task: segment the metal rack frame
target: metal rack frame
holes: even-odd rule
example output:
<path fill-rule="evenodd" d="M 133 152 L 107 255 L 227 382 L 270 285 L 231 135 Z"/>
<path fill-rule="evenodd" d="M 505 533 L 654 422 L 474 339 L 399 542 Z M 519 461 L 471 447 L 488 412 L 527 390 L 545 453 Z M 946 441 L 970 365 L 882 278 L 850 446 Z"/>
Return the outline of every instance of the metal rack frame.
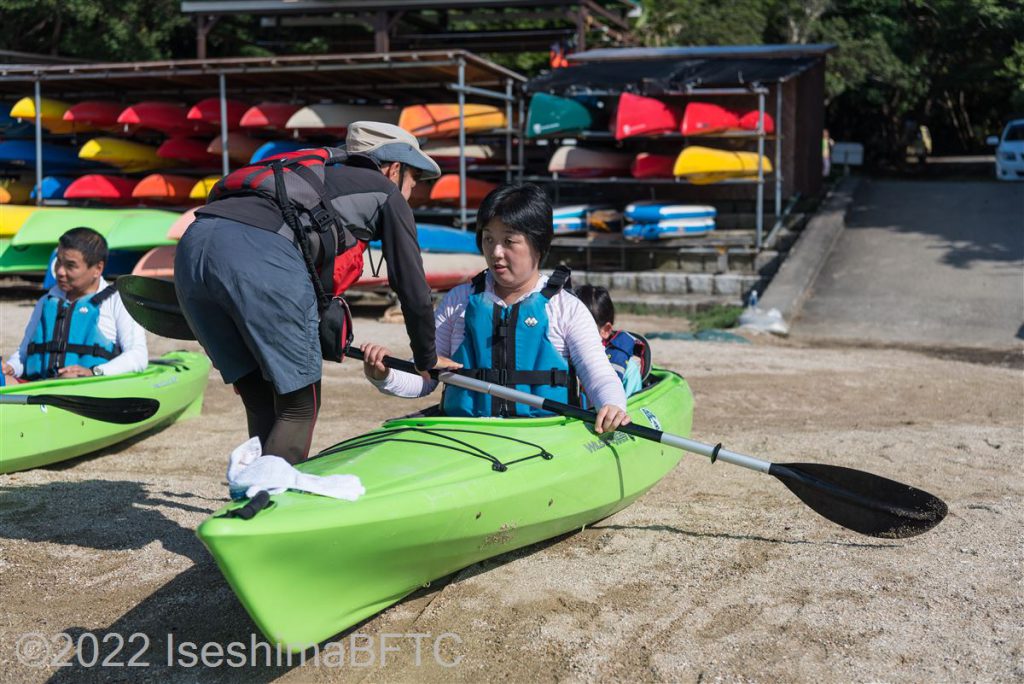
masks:
<path fill-rule="evenodd" d="M 715 184 L 747 185 L 757 184 L 755 244 L 759 252 L 764 244 L 764 188 L 766 180 L 763 164 L 766 140 L 771 140 L 774 144 L 775 161 L 772 175 L 774 179 L 774 214 L 777 220 L 782 215 L 782 190 L 783 176 L 781 160 L 782 135 L 782 81 L 775 85 L 776 94 L 775 119 L 776 134 L 768 136 L 764 129 L 764 117 L 766 110 L 766 98 L 771 89 L 758 83 L 745 88 L 709 88 L 689 87 L 681 91 L 658 92 L 657 97 L 734 96 L 757 96 L 759 116 L 758 129 L 750 133 L 700 136 L 685 136 L 680 133 L 654 136 L 650 139 L 673 139 L 688 140 L 697 137 L 701 139 L 756 139 L 758 146 L 758 171 L 756 180 L 736 179 L 721 181 Z M 566 178 L 557 174 L 549 176 L 536 175 L 526 176 L 522 179 L 538 182 L 600 184 L 604 183 L 631 184 L 685 185 L 690 183 L 682 178 L 664 179 L 641 179 L 621 177 L 601 178 Z M 563 136 L 567 138 L 603 140 L 613 138 L 612 134 L 601 131 L 585 131 L 577 134 Z M 621 91 L 586 89 L 572 89 L 571 94 L 608 97 L 620 95 Z"/>
<path fill-rule="evenodd" d="M 467 95 L 504 102 L 509 126 L 499 133 L 505 135 L 506 162 L 510 161 L 513 136 L 522 141 L 522 131 L 513 125 L 513 106 L 518 100 L 519 112 L 523 113 L 522 90 L 526 77 L 464 50 L 418 52 L 352 54 L 142 62 L 57 65 L 0 65 L 0 93 L 16 91 L 20 84 L 32 83 L 34 87 L 35 119 L 36 187 L 41 187 L 43 175 L 41 103 L 43 83 L 54 84 L 56 89 L 98 92 L 72 86 L 76 84 L 93 84 L 94 89 L 111 81 L 131 82 L 141 92 L 153 92 L 152 85 L 167 85 L 161 92 L 202 87 L 208 91 L 211 79 L 216 78 L 216 91 L 220 100 L 220 131 L 224 142 L 221 161 L 223 175 L 230 173 L 227 115 L 228 76 L 243 82 L 241 90 L 258 87 L 262 93 L 276 86 L 295 93 L 294 76 L 304 74 L 310 78 L 336 72 L 388 74 L 387 83 L 325 84 L 322 77 L 315 86 L 336 91 L 366 90 L 377 93 L 387 91 L 420 90 L 432 87 L 456 92 L 459 104 L 460 198 L 458 213 L 463 229 L 467 225 L 469 214 L 466 195 L 465 108 Z M 454 81 L 404 83 L 393 76 L 405 71 L 436 69 L 441 74 L 455 67 Z M 262 78 L 280 77 L 280 83 L 262 84 Z M 506 179 L 510 180 L 515 166 L 506 163 Z M 36 205 L 44 204 L 41 193 L 37 193 Z M 504 86 L 504 92 L 481 86 Z M 478 78 L 469 79 L 470 68 Z M 522 161 L 517 167 L 521 176 Z"/>

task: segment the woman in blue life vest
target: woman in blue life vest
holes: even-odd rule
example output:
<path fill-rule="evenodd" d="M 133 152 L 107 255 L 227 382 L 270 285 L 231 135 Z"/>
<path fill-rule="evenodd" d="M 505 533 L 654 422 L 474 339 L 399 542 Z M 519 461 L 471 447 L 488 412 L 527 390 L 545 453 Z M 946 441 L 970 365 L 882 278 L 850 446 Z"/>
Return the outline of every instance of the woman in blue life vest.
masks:
<path fill-rule="evenodd" d="M 645 373 L 650 369 L 644 367 L 645 353 L 648 349 L 646 340 L 642 336 L 614 328 L 615 318 L 614 304 L 606 288 L 587 284 L 576 290 L 577 297 L 588 307 L 597 325 L 608 359 L 622 383 L 628 397 L 642 389 Z M 646 361 L 649 365 L 649 354 Z"/>
<path fill-rule="evenodd" d="M 596 432 L 607 432 L 629 423 L 623 387 L 607 358 L 595 322 L 586 307 L 567 290 L 569 270 L 559 267 L 550 277 L 540 273 L 540 264 L 549 249 L 553 233 L 552 208 L 543 190 L 533 184 L 505 184 L 486 196 L 477 215 L 477 242 L 489 268 L 468 283 L 449 291 L 435 313 L 437 351 L 440 356 L 451 356 L 460 373 L 562 402 L 573 400 L 574 372 L 588 389 L 597 409 Z M 419 397 L 431 393 L 438 383 L 420 376 L 386 369 L 381 360 L 389 353 L 382 345 L 364 344 L 364 373 L 380 391 L 397 396 Z M 448 386 L 441 401 L 445 415 L 480 417 L 545 415 L 542 410 Z"/>
<path fill-rule="evenodd" d="M 1 366 L 7 381 L 18 381 L 110 375 L 141 371 L 146 368 L 148 355 L 144 330 L 128 315 L 115 288 L 101 276 L 108 254 L 107 244 L 103 236 L 90 228 L 81 227 L 70 230 L 60 237 L 55 264 L 56 285 L 36 303 L 18 350 Z"/>

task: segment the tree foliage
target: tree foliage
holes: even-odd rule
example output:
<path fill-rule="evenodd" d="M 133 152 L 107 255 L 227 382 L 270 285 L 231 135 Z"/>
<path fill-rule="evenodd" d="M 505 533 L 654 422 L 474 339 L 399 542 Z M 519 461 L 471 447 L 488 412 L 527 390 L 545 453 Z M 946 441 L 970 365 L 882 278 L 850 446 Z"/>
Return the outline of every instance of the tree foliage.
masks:
<path fill-rule="evenodd" d="M 931 127 L 937 152 L 982 151 L 985 136 L 999 130 L 1003 122 L 1015 111 L 1024 110 L 1024 0 L 733 0 L 725 4 L 715 0 L 644 0 L 644 16 L 638 20 L 638 31 L 647 45 L 713 45 L 773 43 L 833 43 L 838 49 L 829 55 L 826 78 L 827 122 L 833 138 L 862 141 L 876 157 L 895 157 L 902 153 L 904 127 L 911 121 Z"/>
<path fill-rule="evenodd" d="M 937 152 L 982 151 L 984 136 L 998 131 L 1003 121 L 1015 112 L 1024 112 L 1024 0 L 715 0 L 643 0 L 643 14 L 635 20 L 636 34 L 649 46 L 784 43 L 834 43 L 838 49 L 829 55 L 826 79 L 827 123 L 834 138 L 864 142 L 876 157 L 900 155 L 904 128 L 910 120 L 930 126 Z M 0 0 L 6 49 L 102 61 L 127 61 L 194 57 L 196 52 L 195 19 L 180 13 L 180 0 Z M 221 17 L 208 38 L 208 55 L 217 56 L 329 51 L 338 49 L 329 34 L 315 29 L 261 28 L 257 19 L 249 16 Z M 521 71 L 532 74 L 546 65 L 546 54 L 525 51 L 487 56 Z M 510 23 L 522 29 L 533 25 L 520 19 Z"/>

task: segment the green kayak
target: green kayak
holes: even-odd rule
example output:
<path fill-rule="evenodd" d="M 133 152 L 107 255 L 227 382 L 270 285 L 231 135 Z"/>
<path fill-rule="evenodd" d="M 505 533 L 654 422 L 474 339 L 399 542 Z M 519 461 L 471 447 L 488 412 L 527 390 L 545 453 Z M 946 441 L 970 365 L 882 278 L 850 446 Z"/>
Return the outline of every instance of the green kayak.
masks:
<path fill-rule="evenodd" d="M 620 511 L 653 486 L 677 464 L 683 452 L 619 433 L 603 440 L 581 421 L 560 417 L 529 419 L 490 419 L 410 417 L 387 422 L 379 429 L 331 447 L 297 468 L 314 475 L 347 474 L 359 476 L 367 494 L 353 502 L 290 491 L 270 497 L 270 505 L 249 519 L 224 515 L 242 507 L 243 501 L 227 506 L 202 524 L 197 532 L 252 618 L 270 640 L 296 651 L 332 636 L 391 605 L 427 583 L 482 560 L 571 531 Z M 629 399 L 630 415 L 635 423 L 686 435 L 691 427 L 693 400 L 687 383 L 676 374 L 655 370 L 656 384 Z"/>
<path fill-rule="evenodd" d="M 577 100 L 550 95 L 546 93 L 538 92 L 531 99 L 527 115 L 526 138 L 534 138 L 580 132 L 589 129 L 593 123 L 591 112 Z"/>
<path fill-rule="evenodd" d="M 179 217 L 179 213 L 153 209 L 65 209 L 59 212 L 37 211 L 28 217 L 14 236 L 11 245 L 17 249 L 35 245 L 47 246 L 51 250 L 56 247 L 59 239 L 67 230 L 80 226 L 89 226 L 105 236 L 110 250 L 147 250 L 157 246 L 175 244 L 165 236 L 171 224 Z"/>
<path fill-rule="evenodd" d="M 158 426 L 199 414 L 211 363 L 205 355 L 188 352 L 174 352 L 152 361 L 145 371 L 133 374 L 44 381 L 0 387 L 0 394 L 34 395 L 53 394 L 72 396 L 153 398 L 160 402 L 159 411 L 149 419 L 133 424 L 118 424 L 94 420 L 49 406 L 0 404 L 0 473 L 19 471 L 61 461 L 101 449 Z"/>

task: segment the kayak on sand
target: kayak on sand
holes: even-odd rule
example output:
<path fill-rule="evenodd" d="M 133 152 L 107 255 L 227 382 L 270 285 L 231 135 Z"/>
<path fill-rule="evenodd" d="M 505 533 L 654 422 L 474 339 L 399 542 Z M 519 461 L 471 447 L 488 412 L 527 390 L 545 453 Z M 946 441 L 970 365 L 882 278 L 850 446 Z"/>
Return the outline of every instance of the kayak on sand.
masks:
<path fill-rule="evenodd" d="M 199 414 L 211 362 L 204 355 L 190 352 L 173 352 L 151 362 L 145 371 L 130 374 L 41 381 L 0 387 L 0 395 L 30 395 L 51 394 L 65 396 L 108 397 L 136 397 L 156 399 L 161 404 L 157 413 L 144 421 L 128 424 L 116 424 L 87 418 L 49 406 L 0 404 L 0 473 L 8 473 L 46 465 L 89 453 L 116 443 L 155 427 Z"/>
<path fill-rule="evenodd" d="M 268 638 L 295 651 L 313 645 L 392 605 L 426 583 L 488 558 L 574 530 L 625 508 L 664 477 L 680 460 L 681 452 L 620 433 L 602 439 L 580 420 L 556 417 L 519 419 L 412 417 L 390 421 L 377 430 L 336 445 L 296 467 L 305 474 L 357 474 L 367 492 L 355 503 L 291 491 L 271 497 L 272 505 L 250 519 L 223 517 L 241 503 L 232 504 L 204 522 L 197 532 L 250 615 Z M 634 423 L 689 434 L 694 403 L 686 382 L 674 372 L 654 371 L 655 385 L 630 398 L 628 408 Z"/>

